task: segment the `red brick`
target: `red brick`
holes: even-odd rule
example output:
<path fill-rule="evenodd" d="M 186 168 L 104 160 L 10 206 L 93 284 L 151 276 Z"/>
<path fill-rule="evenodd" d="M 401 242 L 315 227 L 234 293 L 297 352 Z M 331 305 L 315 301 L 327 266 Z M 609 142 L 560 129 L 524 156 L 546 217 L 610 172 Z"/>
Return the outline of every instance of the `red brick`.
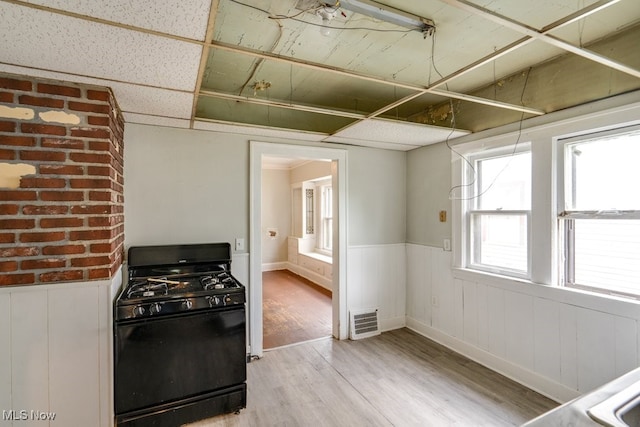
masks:
<path fill-rule="evenodd" d="M 71 130 L 71 136 L 78 137 L 91 138 L 108 139 L 112 136 L 109 130 L 97 128 L 76 128 Z"/>
<path fill-rule="evenodd" d="M 51 98 L 36 97 L 28 95 L 22 95 L 18 98 L 20 104 L 27 105 L 56 108 L 64 108 L 64 100 Z"/>
<path fill-rule="evenodd" d="M 0 78 L 0 88 L 7 89 L 11 89 L 25 91 L 32 91 L 32 85 L 30 81 L 27 81 L 9 78 Z"/>
<path fill-rule="evenodd" d="M 0 229 L 8 230 L 11 229 L 33 229 L 35 226 L 35 219 L 0 219 Z"/>
<path fill-rule="evenodd" d="M 39 223 L 41 228 L 56 228 L 75 227 L 79 227 L 84 225 L 84 220 L 81 218 L 73 217 L 68 218 L 45 218 L 41 219 Z"/>
<path fill-rule="evenodd" d="M 90 141 L 89 144 L 89 150 L 102 151 L 110 151 L 112 144 L 108 141 Z"/>
<path fill-rule="evenodd" d="M 49 272 L 40 274 L 39 277 L 40 282 L 55 282 L 66 281 L 79 280 L 83 279 L 84 274 L 82 270 L 63 270 L 65 271 Z"/>
<path fill-rule="evenodd" d="M 81 231 L 71 231 L 69 234 L 69 240 L 73 241 L 77 241 L 82 240 L 80 241 L 91 240 L 106 240 L 111 238 L 111 230 L 83 230 Z"/>
<path fill-rule="evenodd" d="M 89 200 L 92 201 L 111 201 L 111 192 L 107 191 L 90 191 L 89 194 Z"/>
<path fill-rule="evenodd" d="M 0 272 L 8 272 L 17 271 L 18 267 L 18 265 L 17 261 L 0 261 Z"/>
<path fill-rule="evenodd" d="M 82 93 L 80 89 L 75 87 L 62 86 L 42 83 L 37 83 L 37 92 L 42 93 L 72 97 L 81 97 Z"/>
<path fill-rule="evenodd" d="M 83 150 L 85 147 L 84 141 L 76 139 L 69 139 L 47 138 L 42 138 L 41 142 L 41 146 L 45 148 L 70 149 L 76 149 Z"/>
<path fill-rule="evenodd" d="M 51 125 L 28 123 L 21 123 L 21 131 L 25 133 L 43 134 L 52 135 L 57 135 L 62 136 L 66 135 L 66 128 L 62 126 Z"/>
<path fill-rule="evenodd" d="M 91 227 L 108 227 L 113 225 L 112 222 L 112 217 L 89 217 L 88 220 L 88 226 Z"/>
<path fill-rule="evenodd" d="M 93 253 L 105 253 L 109 254 L 115 250 L 115 242 L 113 243 L 105 243 L 91 244 L 90 247 L 90 252 Z"/>
<path fill-rule="evenodd" d="M 12 274 L 0 275 L 0 286 L 11 285 L 22 285 L 31 284 L 35 283 L 35 275 L 32 273 L 28 273 L 24 274 Z"/>
<path fill-rule="evenodd" d="M 110 278 L 111 276 L 111 270 L 108 268 L 101 268 L 99 269 L 93 269 L 89 270 L 89 279 L 99 279 Z"/>
<path fill-rule="evenodd" d="M 110 164 L 113 157 L 107 154 L 80 153 L 73 152 L 69 154 L 69 158 L 74 162 L 87 163 L 91 163 Z"/>
<path fill-rule="evenodd" d="M 40 174 L 57 175 L 84 175 L 84 167 L 80 166 L 70 165 L 40 165 L 39 170 Z"/>
<path fill-rule="evenodd" d="M 0 215 L 16 215 L 18 212 L 19 206 L 15 204 L 2 204 L 4 205 L 0 205 Z"/>
<path fill-rule="evenodd" d="M 68 213 L 69 208 L 68 206 L 56 205 L 48 205 L 43 206 L 29 205 L 23 206 L 22 213 L 26 215 L 59 215 Z"/>
<path fill-rule="evenodd" d="M 14 160 L 16 157 L 16 152 L 13 150 L 0 149 L 0 160 Z"/>
<path fill-rule="evenodd" d="M 78 206 L 71 206 L 71 214 L 81 215 L 102 214 L 112 214 L 112 205 L 80 205 Z"/>
<path fill-rule="evenodd" d="M 11 248 L 0 249 L 0 257 L 6 257 L 4 258 L 15 257 L 21 257 L 34 256 L 39 255 L 39 247 L 13 247 Z"/>
<path fill-rule="evenodd" d="M 62 255 L 77 254 L 81 254 L 85 253 L 86 249 L 84 245 L 66 245 L 62 246 L 45 246 L 41 252 L 45 255 Z"/>
<path fill-rule="evenodd" d="M 77 191 L 40 191 L 40 200 L 45 201 L 84 201 L 84 193 Z"/>
<path fill-rule="evenodd" d="M 110 92 L 106 91 L 102 91 L 94 90 L 89 89 L 88 91 L 87 89 L 87 98 L 91 100 L 95 100 L 109 102 L 110 98 Z"/>
<path fill-rule="evenodd" d="M 42 259 L 33 259 L 25 260 L 21 261 L 20 266 L 22 270 L 46 269 L 53 268 L 60 268 L 66 266 L 66 259 L 62 258 L 46 258 Z"/>
<path fill-rule="evenodd" d="M 78 267 L 98 266 L 101 265 L 109 265 L 111 261 L 108 256 L 94 256 L 96 257 L 75 258 L 71 260 L 71 266 Z"/>
<path fill-rule="evenodd" d="M 7 92 L 0 92 L 0 102 L 7 103 L 13 103 L 13 93 Z"/>
<path fill-rule="evenodd" d="M 106 166 L 88 166 L 87 170 L 87 174 L 90 175 L 107 176 L 111 176 L 112 169 L 110 167 Z"/>
<path fill-rule="evenodd" d="M 17 136 L 11 135 L 0 135 L 0 145 L 23 146 L 36 146 L 36 138 L 32 137 Z"/>
<path fill-rule="evenodd" d="M 87 188 L 91 189 L 110 188 L 111 186 L 111 181 L 108 179 L 97 178 L 95 179 L 87 179 L 74 178 L 70 179 L 70 188 Z"/>
<path fill-rule="evenodd" d="M 23 160 L 33 161 L 54 162 L 64 162 L 66 159 L 66 155 L 64 152 L 54 151 L 20 151 L 20 159 Z"/>
<path fill-rule="evenodd" d="M 110 121 L 109 117 L 89 116 L 88 118 L 88 122 L 90 125 L 97 126 L 108 126 L 110 125 Z"/>
<path fill-rule="evenodd" d="M 15 243 L 15 234 L 13 233 L 0 233 L 0 243 Z"/>
<path fill-rule="evenodd" d="M 58 231 L 60 232 L 44 232 L 22 233 L 20 235 L 20 241 L 24 243 L 37 242 L 44 242 L 61 241 L 65 239 L 65 232 Z"/>
<path fill-rule="evenodd" d="M 37 191 L 9 190 L 0 190 L 0 201 L 16 201 L 37 200 Z"/>
<path fill-rule="evenodd" d="M 20 181 L 20 188 L 62 188 L 66 187 L 66 180 L 59 178 L 49 178 L 27 177 L 23 177 Z"/>
<path fill-rule="evenodd" d="M 100 104 L 88 103 L 73 101 L 69 101 L 68 106 L 70 110 L 88 112 L 98 113 L 105 114 L 110 114 L 110 106 L 105 104 Z"/>
<path fill-rule="evenodd" d="M 15 132 L 16 130 L 16 123 L 11 121 L 0 121 L 0 132 Z"/>

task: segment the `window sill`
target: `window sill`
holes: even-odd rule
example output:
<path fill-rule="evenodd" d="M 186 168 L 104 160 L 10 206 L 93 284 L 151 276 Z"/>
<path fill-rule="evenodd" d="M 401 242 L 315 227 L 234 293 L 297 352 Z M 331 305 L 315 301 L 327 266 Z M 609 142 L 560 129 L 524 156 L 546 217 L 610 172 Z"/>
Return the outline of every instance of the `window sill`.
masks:
<path fill-rule="evenodd" d="M 537 283 L 524 279 L 506 276 L 475 270 L 454 267 L 451 272 L 454 279 L 475 283 L 521 294 L 553 301 L 558 303 L 572 305 L 625 317 L 640 320 L 640 301 L 630 298 L 622 297 L 574 288 Z"/>
<path fill-rule="evenodd" d="M 332 264 L 332 257 L 316 252 L 301 252 L 300 254 L 323 262 L 328 264 Z"/>

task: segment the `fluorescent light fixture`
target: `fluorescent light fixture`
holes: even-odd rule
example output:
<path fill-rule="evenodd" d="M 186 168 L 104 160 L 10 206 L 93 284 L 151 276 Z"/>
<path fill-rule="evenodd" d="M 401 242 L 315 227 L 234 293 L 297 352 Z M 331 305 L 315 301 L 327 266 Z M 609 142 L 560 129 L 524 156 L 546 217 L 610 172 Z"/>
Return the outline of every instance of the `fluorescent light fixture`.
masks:
<path fill-rule="evenodd" d="M 334 0 L 324 2 L 326 5 L 341 8 L 365 15 L 376 19 L 421 32 L 427 35 L 432 34 L 435 29 L 435 25 L 432 20 L 409 13 L 371 0 Z"/>

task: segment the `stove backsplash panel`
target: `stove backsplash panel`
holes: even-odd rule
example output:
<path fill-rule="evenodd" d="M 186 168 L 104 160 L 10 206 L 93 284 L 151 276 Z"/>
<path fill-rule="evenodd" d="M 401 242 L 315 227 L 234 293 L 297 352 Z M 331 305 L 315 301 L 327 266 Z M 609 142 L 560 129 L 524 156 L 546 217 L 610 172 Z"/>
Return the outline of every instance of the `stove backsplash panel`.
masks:
<path fill-rule="evenodd" d="M 118 272 L 123 260 L 124 237 L 123 118 L 112 92 L 107 88 L 0 73 L 0 274 L 0 285 L 27 285 L 57 282 L 84 281 L 110 279 Z"/>

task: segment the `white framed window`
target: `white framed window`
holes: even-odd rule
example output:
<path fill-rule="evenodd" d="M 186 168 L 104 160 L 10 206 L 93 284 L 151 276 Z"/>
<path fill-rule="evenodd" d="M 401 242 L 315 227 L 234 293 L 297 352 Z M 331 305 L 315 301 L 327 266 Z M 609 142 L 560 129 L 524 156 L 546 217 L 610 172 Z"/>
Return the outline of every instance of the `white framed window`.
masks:
<path fill-rule="evenodd" d="M 530 255 L 531 213 L 531 153 L 529 149 L 530 144 L 524 144 L 476 153 L 470 156 L 466 166 L 466 173 L 469 184 L 464 198 L 466 227 L 465 246 L 466 268 L 485 271 L 515 277 L 526 278 L 530 276 L 531 259 Z"/>
<path fill-rule="evenodd" d="M 562 285 L 569 287 L 582 288 L 599 292 L 636 296 L 640 295 L 640 191 L 637 187 L 639 177 L 638 162 L 640 158 L 640 127 L 635 126 L 568 139 L 559 140 L 559 175 L 562 179 L 559 193 L 558 219 L 561 248 Z"/>
<path fill-rule="evenodd" d="M 320 196 L 319 199 L 319 234 L 317 242 L 317 249 L 320 251 L 330 255 L 332 250 L 333 216 L 333 196 L 331 179 L 327 181 L 323 181 L 318 183 L 316 188 Z"/>

